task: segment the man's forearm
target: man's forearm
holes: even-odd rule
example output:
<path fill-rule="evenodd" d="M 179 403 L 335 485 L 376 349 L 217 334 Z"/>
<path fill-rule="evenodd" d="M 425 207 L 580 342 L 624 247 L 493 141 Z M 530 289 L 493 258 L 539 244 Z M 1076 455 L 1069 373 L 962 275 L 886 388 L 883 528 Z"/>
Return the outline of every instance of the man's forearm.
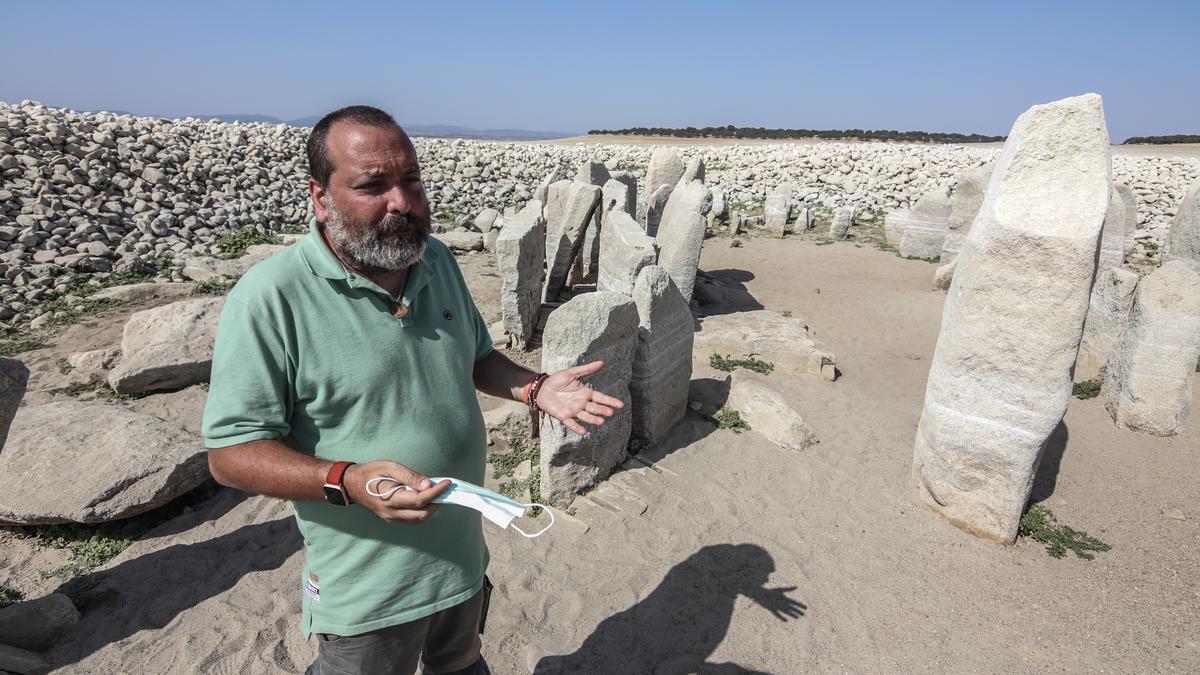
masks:
<path fill-rule="evenodd" d="M 473 374 L 474 384 L 478 390 L 495 397 L 522 401 L 522 390 L 535 373 L 527 368 L 515 363 L 498 351 L 494 351 L 475 363 Z"/>
<path fill-rule="evenodd" d="M 296 451 L 278 440 L 258 440 L 227 447 L 208 450 L 210 471 L 218 483 L 253 493 L 290 500 L 324 500 L 323 485 L 332 462 L 316 458 Z"/>

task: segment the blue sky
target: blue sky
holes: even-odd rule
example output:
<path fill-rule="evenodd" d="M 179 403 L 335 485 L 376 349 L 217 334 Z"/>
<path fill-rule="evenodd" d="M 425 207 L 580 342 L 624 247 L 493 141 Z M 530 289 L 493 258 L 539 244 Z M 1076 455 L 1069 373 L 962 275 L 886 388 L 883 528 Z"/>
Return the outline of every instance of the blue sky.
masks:
<path fill-rule="evenodd" d="M 1000 134 L 1031 104 L 1089 91 L 1103 94 L 1113 140 L 1135 135 L 1200 132 L 1200 1 L 862 2 L 361 2 L 60 2 L 8 2 L 4 8 L 6 65 L 0 72 L 0 100 L 12 102 L 27 98 L 78 109 L 118 109 L 160 115 L 259 113 L 287 119 L 318 114 L 348 103 L 367 102 L 387 108 L 402 122 L 567 131 L 634 126 L 738 125 L 771 127 L 912 129 Z"/>

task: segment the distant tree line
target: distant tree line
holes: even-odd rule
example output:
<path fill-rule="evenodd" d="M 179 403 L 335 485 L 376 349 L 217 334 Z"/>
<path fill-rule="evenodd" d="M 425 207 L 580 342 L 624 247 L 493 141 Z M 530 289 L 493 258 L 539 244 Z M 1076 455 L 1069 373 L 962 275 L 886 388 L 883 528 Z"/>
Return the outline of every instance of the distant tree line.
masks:
<path fill-rule="evenodd" d="M 727 125 L 715 127 L 656 128 L 638 127 L 615 130 L 589 130 L 589 135 L 616 135 L 669 136 L 685 138 L 785 139 L 814 138 L 829 140 L 859 140 L 904 141 L 947 143 L 1005 142 L 1006 136 L 990 136 L 979 134 L 969 134 L 914 131 L 846 129 L 840 130 L 786 129 L 770 129 Z"/>
<path fill-rule="evenodd" d="M 1123 144 L 1169 144 L 1190 143 L 1188 144 L 1200 143 L 1200 135 L 1191 135 L 1178 134 L 1174 135 L 1151 136 L 1139 137 L 1131 137 L 1125 140 Z"/>

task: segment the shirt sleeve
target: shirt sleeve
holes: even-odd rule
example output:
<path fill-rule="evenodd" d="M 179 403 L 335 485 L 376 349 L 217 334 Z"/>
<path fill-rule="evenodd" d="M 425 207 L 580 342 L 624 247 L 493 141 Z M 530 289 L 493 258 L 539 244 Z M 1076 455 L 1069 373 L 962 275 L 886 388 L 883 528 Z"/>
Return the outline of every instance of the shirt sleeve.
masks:
<path fill-rule="evenodd" d="M 282 438 L 290 432 L 292 401 L 289 372 L 290 364 L 285 344 L 277 330 L 262 316 L 257 315 L 234 297 L 228 297 L 222 309 L 214 349 L 209 391 L 203 417 L 202 432 L 207 448 L 221 448 L 256 440 Z"/>
<path fill-rule="evenodd" d="M 490 333 L 486 324 L 473 300 L 470 303 L 470 309 L 476 330 L 476 339 L 475 360 L 478 361 L 485 357 L 493 351 L 494 347 Z"/>

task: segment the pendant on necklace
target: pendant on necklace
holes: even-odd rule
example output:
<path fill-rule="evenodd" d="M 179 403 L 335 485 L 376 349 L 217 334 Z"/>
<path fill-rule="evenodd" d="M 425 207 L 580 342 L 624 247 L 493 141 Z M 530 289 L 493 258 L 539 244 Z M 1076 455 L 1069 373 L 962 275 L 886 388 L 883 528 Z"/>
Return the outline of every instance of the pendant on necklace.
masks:
<path fill-rule="evenodd" d="M 394 306 L 393 312 L 392 313 L 395 318 L 399 318 L 401 319 L 407 317 L 409 313 L 409 306 L 401 301 L 397 301 Z"/>

